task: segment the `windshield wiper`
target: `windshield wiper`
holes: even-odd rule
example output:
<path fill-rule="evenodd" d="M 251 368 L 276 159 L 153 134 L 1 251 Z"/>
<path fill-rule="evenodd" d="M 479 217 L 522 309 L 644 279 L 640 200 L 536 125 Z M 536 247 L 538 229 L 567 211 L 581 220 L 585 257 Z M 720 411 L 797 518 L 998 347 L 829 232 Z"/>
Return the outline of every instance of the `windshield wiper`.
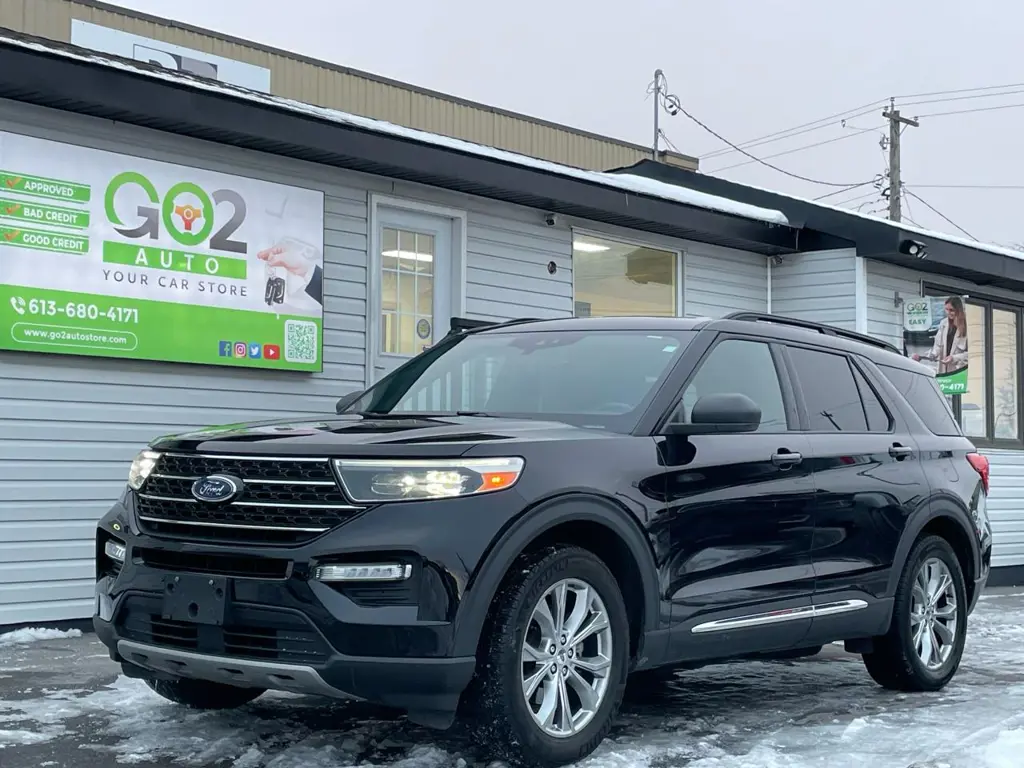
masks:
<path fill-rule="evenodd" d="M 493 414 L 481 411 L 456 411 L 454 415 L 461 417 L 472 417 L 495 418 L 500 418 Z"/>

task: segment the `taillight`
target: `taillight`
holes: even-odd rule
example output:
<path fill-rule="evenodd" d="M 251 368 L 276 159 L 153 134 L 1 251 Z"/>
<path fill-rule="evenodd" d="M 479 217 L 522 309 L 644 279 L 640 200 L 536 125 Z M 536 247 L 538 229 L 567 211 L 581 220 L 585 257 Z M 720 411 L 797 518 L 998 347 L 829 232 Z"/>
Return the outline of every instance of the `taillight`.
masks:
<path fill-rule="evenodd" d="M 971 466 L 977 471 L 981 478 L 984 490 L 987 495 L 989 491 L 990 473 L 990 465 L 989 460 L 985 456 L 978 453 L 968 453 L 966 457 Z"/>

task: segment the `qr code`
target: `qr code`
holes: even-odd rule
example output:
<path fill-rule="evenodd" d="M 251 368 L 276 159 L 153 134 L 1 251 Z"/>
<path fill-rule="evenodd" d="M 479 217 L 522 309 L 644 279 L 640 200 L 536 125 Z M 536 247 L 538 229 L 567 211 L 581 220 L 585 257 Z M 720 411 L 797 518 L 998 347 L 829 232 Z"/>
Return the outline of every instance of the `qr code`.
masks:
<path fill-rule="evenodd" d="M 285 320 L 285 333 L 284 356 L 287 363 L 313 364 L 318 361 L 318 326 L 313 322 L 294 320 Z"/>

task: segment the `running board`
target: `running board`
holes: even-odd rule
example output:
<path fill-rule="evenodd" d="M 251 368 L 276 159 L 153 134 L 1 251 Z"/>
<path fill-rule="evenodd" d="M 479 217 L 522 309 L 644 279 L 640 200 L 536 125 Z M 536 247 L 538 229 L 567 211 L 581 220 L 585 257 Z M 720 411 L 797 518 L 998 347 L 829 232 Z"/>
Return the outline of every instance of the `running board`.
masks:
<path fill-rule="evenodd" d="M 694 634 L 711 633 L 765 626 L 792 621 L 817 618 L 847 613 L 864 609 L 869 606 L 865 600 L 847 600 L 814 606 L 808 606 L 717 620 L 696 625 L 690 631 Z"/>

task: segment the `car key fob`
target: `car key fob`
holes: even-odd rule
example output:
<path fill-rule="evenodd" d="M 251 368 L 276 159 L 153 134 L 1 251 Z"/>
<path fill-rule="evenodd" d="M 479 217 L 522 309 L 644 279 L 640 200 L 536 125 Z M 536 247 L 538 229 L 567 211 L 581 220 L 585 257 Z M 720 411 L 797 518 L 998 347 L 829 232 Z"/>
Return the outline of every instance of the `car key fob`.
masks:
<path fill-rule="evenodd" d="M 271 306 L 274 304 L 283 304 L 285 292 L 286 284 L 284 279 L 278 275 L 276 268 L 268 266 L 266 270 L 267 278 L 264 297 L 266 305 Z"/>

